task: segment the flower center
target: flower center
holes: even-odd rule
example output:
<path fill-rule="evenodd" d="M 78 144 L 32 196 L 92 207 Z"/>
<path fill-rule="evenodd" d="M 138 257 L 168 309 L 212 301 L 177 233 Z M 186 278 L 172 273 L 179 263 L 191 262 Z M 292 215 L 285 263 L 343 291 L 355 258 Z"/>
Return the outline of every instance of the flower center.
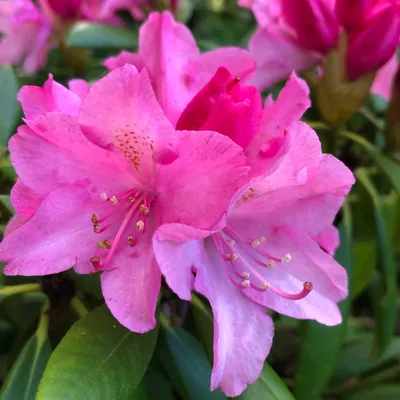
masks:
<path fill-rule="evenodd" d="M 97 255 L 91 258 L 91 261 L 96 270 L 104 270 L 110 262 L 119 244 L 123 239 L 124 233 L 130 224 L 132 220 L 136 220 L 135 230 L 134 234 L 129 235 L 125 238 L 127 244 L 131 247 L 136 246 L 141 236 L 145 233 L 147 223 L 150 213 L 150 208 L 151 204 L 154 199 L 150 193 L 144 193 L 136 189 L 133 189 L 118 197 L 114 196 L 108 197 L 106 193 L 101 193 L 101 200 L 108 202 L 112 205 L 112 210 L 106 215 L 101 217 L 95 213 L 92 214 L 91 222 L 92 222 L 94 231 L 99 234 L 105 232 L 119 223 L 119 226 L 113 239 L 99 240 L 98 243 L 99 248 L 107 252 L 103 260 Z"/>
<path fill-rule="evenodd" d="M 254 266 L 254 264 L 264 268 L 271 268 L 280 263 L 288 263 L 291 259 L 289 252 L 282 257 L 276 257 L 263 250 L 263 245 L 266 241 L 266 237 L 263 236 L 250 240 L 245 239 L 238 233 L 227 226 L 223 231 L 212 236 L 218 251 L 226 262 L 225 265 L 226 273 L 230 281 L 236 286 L 242 289 L 245 289 L 250 287 L 258 291 L 263 292 L 269 289 L 280 296 L 292 300 L 298 300 L 307 296 L 313 288 L 312 282 L 305 282 L 302 289 L 299 293 L 293 294 L 287 293 L 276 287 L 263 277 L 263 276 Z"/>

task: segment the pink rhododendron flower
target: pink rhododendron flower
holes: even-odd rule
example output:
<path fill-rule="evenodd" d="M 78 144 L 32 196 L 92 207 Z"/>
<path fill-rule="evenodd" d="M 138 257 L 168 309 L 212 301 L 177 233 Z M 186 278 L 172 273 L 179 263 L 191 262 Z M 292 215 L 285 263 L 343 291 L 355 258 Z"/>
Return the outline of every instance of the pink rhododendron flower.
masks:
<path fill-rule="evenodd" d="M 23 88 L 20 97 L 27 115 L 26 122 L 11 139 L 9 147 L 12 161 L 19 178 L 12 192 L 11 200 L 21 221 L 14 222 L 0 246 L 0 259 L 7 262 L 4 272 L 10 275 L 42 275 L 60 272 L 73 267 L 77 273 L 89 273 L 102 270 L 101 281 L 104 298 L 112 313 L 123 325 L 137 332 L 145 332 L 156 326 L 154 313 L 162 276 L 153 255 L 152 234 L 161 223 L 177 223 L 197 229 L 209 230 L 219 222 L 226 211 L 232 196 L 245 180 L 248 171 L 242 149 L 228 138 L 215 132 L 175 131 L 157 102 L 146 71 L 139 73 L 134 66 L 126 66 L 112 72 L 91 87 L 81 105 L 76 119 L 75 103 L 79 101 L 70 94 L 69 105 L 62 108 L 50 106 L 43 100 L 50 89 L 50 98 L 57 99 L 59 87 L 51 78 L 38 96 L 43 107 L 39 111 L 30 102 L 35 101 L 34 88 Z M 63 112 L 42 112 L 47 109 Z"/>
<path fill-rule="evenodd" d="M 193 289 L 208 297 L 214 314 L 214 363 L 211 381 L 211 389 L 219 387 L 229 396 L 237 396 L 260 375 L 266 357 L 270 350 L 273 334 L 273 323 L 266 311 L 266 307 L 296 318 L 316 320 L 327 325 L 340 324 L 341 316 L 337 303 L 347 296 L 347 276 L 345 271 L 331 256 L 338 243 L 337 231 L 331 224 L 354 180 L 353 175 L 347 167 L 331 155 L 322 154 L 318 137 L 312 129 L 298 120 L 310 103 L 306 84 L 292 75 L 276 102 L 268 100 L 258 132 L 244 150 L 252 170 L 249 180 L 233 197 L 226 217 L 214 229 L 205 230 L 197 229 L 182 223 L 162 224 L 153 239 L 156 258 L 169 286 L 181 299 L 190 300 Z M 205 91 L 214 86 L 214 78 Z"/>
<path fill-rule="evenodd" d="M 2 37 L 0 39 L 0 66 L 6 65 L 23 63 L 24 70 L 30 73 L 34 72 L 44 65 L 48 53 L 53 45 L 51 37 L 52 28 L 50 23 L 41 13 L 31 0 L 9 0 L 0 2 L 0 33 Z"/>
<path fill-rule="evenodd" d="M 175 21 L 171 13 L 164 12 L 160 13 L 152 13 L 140 29 L 139 36 L 139 50 L 137 54 L 124 51 L 115 57 L 108 58 L 104 64 L 111 70 L 127 63 L 135 65 L 139 70 L 146 68 L 149 73 L 156 96 L 164 111 L 174 126 L 188 103 L 211 78 L 220 66 L 226 67 L 236 76 L 240 76 L 243 81 L 248 80 L 256 69 L 256 59 L 245 50 L 233 47 L 222 48 L 207 52 L 201 55 L 192 34 L 186 26 Z"/>
<path fill-rule="evenodd" d="M 391 58 L 378 72 L 374 81 L 372 88 L 372 92 L 381 96 L 387 100 L 389 100 L 391 96 L 391 93 L 398 66 L 397 54 L 395 53 Z"/>
<path fill-rule="evenodd" d="M 344 30 L 347 34 L 348 42 L 346 65 L 348 79 L 357 79 L 367 73 L 375 71 L 387 63 L 394 53 L 400 39 L 400 9 L 395 0 L 354 1 L 342 0 L 255 0 L 241 2 L 242 6 L 252 8 L 260 27 L 250 41 L 248 50 L 258 58 L 258 68 L 254 83 L 258 88 L 263 89 L 288 76 L 292 70 L 302 71 L 321 62 L 326 55 L 336 47 L 340 32 Z"/>

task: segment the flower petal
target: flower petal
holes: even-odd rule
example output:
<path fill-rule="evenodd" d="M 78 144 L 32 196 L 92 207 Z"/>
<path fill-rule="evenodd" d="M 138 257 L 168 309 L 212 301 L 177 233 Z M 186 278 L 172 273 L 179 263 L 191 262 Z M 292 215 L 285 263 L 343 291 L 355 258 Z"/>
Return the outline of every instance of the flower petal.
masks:
<path fill-rule="evenodd" d="M 83 103 L 79 116 L 79 122 L 84 133 L 96 144 L 105 148 L 113 148 L 124 155 L 127 160 L 132 166 L 132 170 L 136 170 L 138 179 L 147 184 L 154 177 L 154 158 L 169 151 L 174 152 L 175 144 L 175 131 L 164 114 L 156 99 L 147 74 L 145 70 L 138 74 L 136 68 L 131 65 L 127 65 L 113 71 L 93 85 Z"/>
<path fill-rule="evenodd" d="M 321 56 L 308 50 L 301 49 L 285 37 L 278 32 L 268 28 L 264 28 L 257 31 L 250 40 L 249 45 L 249 50 L 257 59 L 257 70 L 255 75 L 249 83 L 255 86 L 260 90 L 268 88 L 290 75 L 293 70 L 300 72 L 320 62 Z"/>
<path fill-rule="evenodd" d="M 123 325 L 134 332 L 143 333 L 152 329 L 156 326 L 155 312 L 158 294 L 160 289 L 161 281 L 161 274 L 156 264 L 153 253 L 149 236 L 145 238 L 142 237 L 139 241 L 139 245 L 133 248 L 126 246 L 123 251 L 118 252 L 113 258 L 113 267 L 104 271 L 101 277 L 101 282 L 103 295 L 107 305 L 117 320 Z"/>
<path fill-rule="evenodd" d="M 387 100 L 390 99 L 395 76 L 397 71 L 398 66 L 397 53 L 395 53 L 389 61 L 382 67 L 378 71 L 371 90 L 372 92 L 381 96 Z"/>
<path fill-rule="evenodd" d="M 84 187 L 94 196 L 99 198 L 100 194 L 105 192 L 111 195 L 126 191 L 137 184 L 132 174 L 127 171 L 128 167 L 120 155 L 116 155 L 93 144 L 83 135 L 75 119 L 66 115 L 50 113 L 38 117 L 34 120 L 27 121 L 31 128 L 24 126 L 20 127 L 17 134 L 12 137 L 9 143 L 12 163 L 24 183 L 40 195 L 44 196 L 61 185 L 70 184 Z"/>
<path fill-rule="evenodd" d="M 86 190 L 73 186 L 69 186 L 54 191 L 47 196 L 34 216 L 26 223 L 7 235 L 0 245 L 0 259 L 7 262 L 4 272 L 8 275 L 25 275 L 30 276 L 51 274 L 60 272 L 75 266 L 87 272 L 94 271 L 89 259 L 96 253 L 98 236 L 94 232 L 90 221 L 93 210 L 93 206 L 90 201 L 90 197 Z"/>
<path fill-rule="evenodd" d="M 217 252 L 214 245 L 210 240 L 206 246 L 209 260 L 196 270 L 195 289 L 209 299 L 212 308 L 214 317 L 214 363 L 211 380 L 211 391 L 219 387 L 229 397 L 237 396 L 242 393 L 248 384 L 256 381 L 261 372 L 272 343 L 273 333 L 273 323 L 271 318 L 264 309 L 246 298 L 241 291 L 230 282 L 225 274 L 225 270 L 221 256 Z"/>
<path fill-rule="evenodd" d="M 315 237 L 315 239 L 320 246 L 330 255 L 334 255 L 335 251 L 338 247 L 340 243 L 339 232 L 337 228 L 335 226 L 331 225 L 326 228 L 320 233 Z"/>
<path fill-rule="evenodd" d="M 248 171 L 245 158 L 241 148 L 228 138 L 215 132 L 203 131 L 181 131 L 179 150 L 179 156 L 172 164 L 160 166 L 156 184 L 159 192 L 158 201 L 159 212 L 162 217 L 162 223 L 175 222 L 190 225 L 200 229 L 209 229 L 219 221 L 226 211 L 233 195 L 244 182 Z"/>

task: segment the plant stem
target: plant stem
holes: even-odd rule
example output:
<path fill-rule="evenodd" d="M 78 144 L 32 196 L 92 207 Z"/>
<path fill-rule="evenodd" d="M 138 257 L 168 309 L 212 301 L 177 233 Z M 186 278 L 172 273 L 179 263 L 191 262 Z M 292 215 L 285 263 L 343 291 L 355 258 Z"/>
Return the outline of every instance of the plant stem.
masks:
<path fill-rule="evenodd" d="M 72 308 L 80 318 L 81 318 L 87 315 L 89 312 L 88 310 L 82 301 L 76 296 L 71 299 L 71 303 L 70 303 Z"/>
<path fill-rule="evenodd" d="M 38 283 L 28 283 L 30 284 L 25 284 L 10 286 L 6 286 L 0 289 L 0 298 L 21 293 L 38 292 L 41 290 L 41 285 Z"/>

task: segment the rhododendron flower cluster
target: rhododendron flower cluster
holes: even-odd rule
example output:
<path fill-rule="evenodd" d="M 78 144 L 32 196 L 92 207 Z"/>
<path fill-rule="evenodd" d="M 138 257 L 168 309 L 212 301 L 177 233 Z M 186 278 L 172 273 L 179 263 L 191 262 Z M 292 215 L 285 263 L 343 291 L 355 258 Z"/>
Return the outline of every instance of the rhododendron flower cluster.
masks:
<path fill-rule="evenodd" d="M 370 72 L 374 72 L 388 62 L 393 55 L 398 45 L 400 37 L 400 8 L 398 3 L 394 0 L 354 1 L 344 0 L 271 0 L 241 0 L 240 5 L 253 9 L 260 28 L 250 41 L 249 46 L 250 52 L 257 56 L 259 65 L 255 84 L 261 88 L 265 88 L 288 76 L 292 70 L 303 71 L 319 63 L 332 50 L 337 46 L 338 37 L 345 32 L 347 40 L 347 46 L 345 66 L 348 79 L 355 80 Z"/>

